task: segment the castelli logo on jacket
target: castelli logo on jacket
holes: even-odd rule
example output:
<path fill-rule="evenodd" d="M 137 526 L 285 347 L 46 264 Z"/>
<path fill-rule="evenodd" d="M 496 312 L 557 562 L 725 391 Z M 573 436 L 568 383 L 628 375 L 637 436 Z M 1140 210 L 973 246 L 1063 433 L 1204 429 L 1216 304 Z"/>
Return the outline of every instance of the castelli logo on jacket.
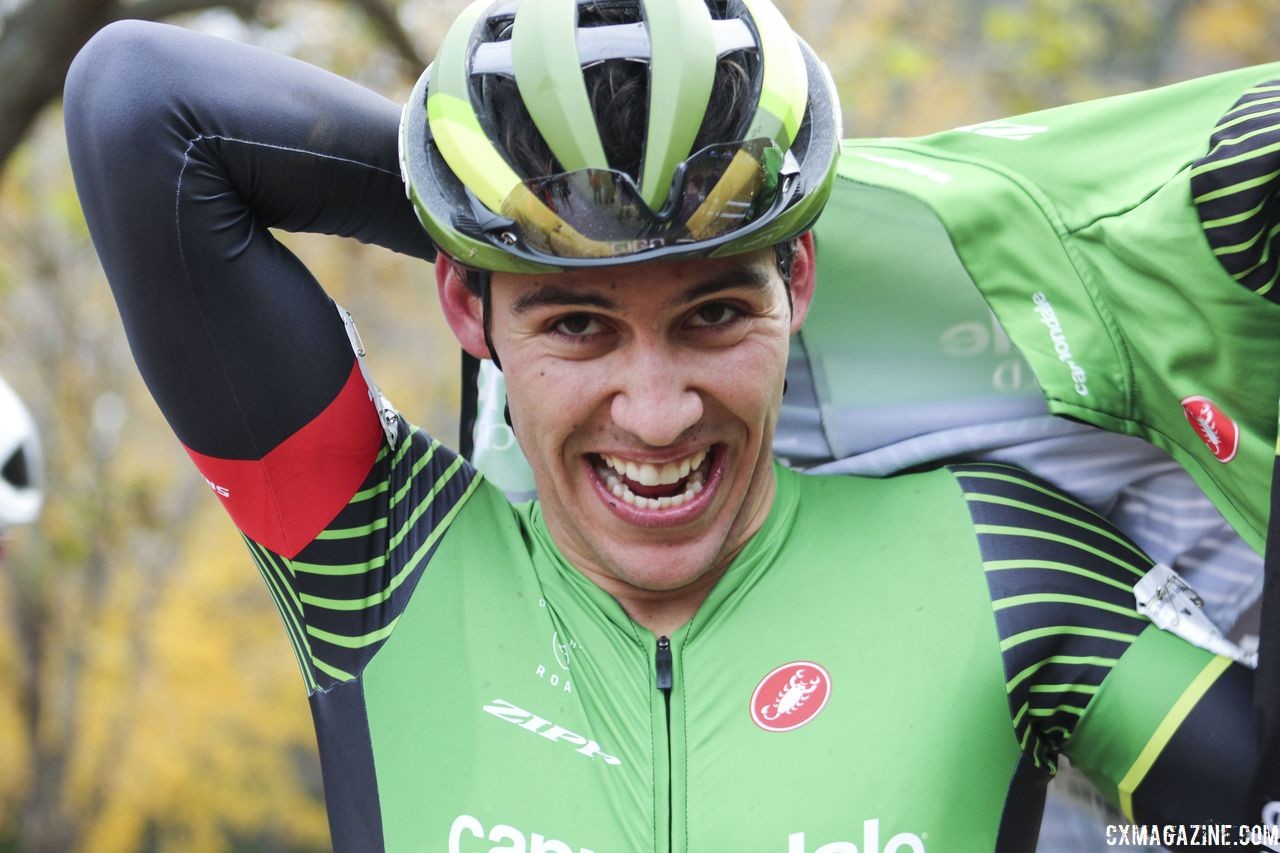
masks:
<path fill-rule="evenodd" d="M 1204 443 L 1219 461 L 1225 463 L 1230 462 L 1235 456 L 1238 448 L 1239 432 L 1237 424 L 1210 400 L 1202 396 L 1191 396 L 1182 400 L 1181 404 L 1188 421 Z"/>
<path fill-rule="evenodd" d="M 769 732 L 784 732 L 793 730 L 808 723 L 822 710 L 830 696 L 830 676 L 822 666 L 808 661 L 799 661 L 777 667 L 760 681 L 751 698 L 750 713 L 757 726 Z"/>

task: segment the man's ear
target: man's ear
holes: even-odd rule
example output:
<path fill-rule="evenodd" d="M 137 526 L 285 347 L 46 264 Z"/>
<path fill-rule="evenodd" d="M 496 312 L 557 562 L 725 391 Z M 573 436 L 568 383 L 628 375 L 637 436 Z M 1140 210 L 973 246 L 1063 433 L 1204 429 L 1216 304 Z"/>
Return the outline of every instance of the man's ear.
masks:
<path fill-rule="evenodd" d="M 813 231 L 809 231 L 800 236 L 797 251 L 792 262 L 790 288 L 792 304 L 791 333 L 796 334 L 803 325 L 813 298 L 815 286 L 815 252 Z"/>
<path fill-rule="evenodd" d="M 476 358 L 487 359 L 492 357 L 485 341 L 482 299 L 467 289 L 464 271 L 454 260 L 440 252 L 434 265 L 439 299 L 445 318 L 463 349 Z"/>

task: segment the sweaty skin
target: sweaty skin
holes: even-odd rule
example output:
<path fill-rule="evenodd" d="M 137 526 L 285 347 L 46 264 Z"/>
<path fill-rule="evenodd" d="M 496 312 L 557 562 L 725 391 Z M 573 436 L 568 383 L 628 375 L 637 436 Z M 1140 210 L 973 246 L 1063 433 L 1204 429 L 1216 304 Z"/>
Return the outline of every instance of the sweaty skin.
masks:
<path fill-rule="evenodd" d="M 556 544 L 576 568 L 619 601 L 633 619 L 661 636 L 687 622 L 736 554 L 764 522 L 774 497 L 771 445 L 783 390 L 789 339 L 803 324 L 813 292 L 812 239 L 805 237 L 793 267 L 790 304 L 771 249 L 723 259 L 663 262 L 543 275 L 493 274 L 491 334 L 506 374 L 514 430 L 534 474 L 547 526 Z M 695 472 L 664 488 L 639 490 L 690 495 L 673 506 L 638 507 L 610 488 L 609 475 L 628 464 L 662 466 L 700 460 L 706 486 L 693 495 Z M 442 305 L 460 343 L 475 356 L 487 358 L 480 299 L 466 290 L 457 266 L 442 258 L 436 272 Z"/>

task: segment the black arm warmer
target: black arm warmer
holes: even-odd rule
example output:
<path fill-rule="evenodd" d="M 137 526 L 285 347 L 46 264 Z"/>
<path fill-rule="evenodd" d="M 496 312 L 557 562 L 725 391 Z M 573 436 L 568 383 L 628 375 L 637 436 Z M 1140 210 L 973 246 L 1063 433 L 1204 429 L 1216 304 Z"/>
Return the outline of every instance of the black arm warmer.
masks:
<path fill-rule="evenodd" d="M 90 232 L 116 298 L 134 355 L 147 384 L 182 443 L 195 451 L 227 459 L 259 459 L 325 409 L 350 374 L 354 357 L 331 301 L 301 263 L 269 234 L 268 227 L 348 236 L 429 260 L 435 255 L 404 194 L 397 161 L 398 107 L 349 81 L 290 58 L 168 26 L 129 21 L 102 29 L 82 50 L 67 75 L 65 117 L 72 167 Z"/>

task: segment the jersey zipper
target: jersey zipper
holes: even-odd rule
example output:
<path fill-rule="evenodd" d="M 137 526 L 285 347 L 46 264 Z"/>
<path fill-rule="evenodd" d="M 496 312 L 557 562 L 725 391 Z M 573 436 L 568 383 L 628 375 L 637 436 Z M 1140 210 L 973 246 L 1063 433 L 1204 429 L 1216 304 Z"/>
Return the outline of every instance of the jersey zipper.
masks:
<path fill-rule="evenodd" d="M 669 711 L 670 693 L 672 686 L 672 657 L 669 638 L 665 635 L 658 638 L 655 659 L 656 683 L 657 688 L 664 693 L 669 722 Z"/>
<path fill-rule="evenodd" d="M 673 661 L 670 640 L 666 635 L 658 637 L 655 653 L 655 685 L 661 695 L 662 733 L 663 748 L 662 753 L 665 757 L 665 767 L 661 769 L 655 767 L 655 796 L 661 798 L 665 789 L 665 845 L 661 845 L 663 827 L 660 825 L 654 829 L 660 834 L 655 840 L 655 848 L 659 851 L 672 851 L 673 818 L 672 805 L 671 754 L 671 693 L 673 685 Z"/>

